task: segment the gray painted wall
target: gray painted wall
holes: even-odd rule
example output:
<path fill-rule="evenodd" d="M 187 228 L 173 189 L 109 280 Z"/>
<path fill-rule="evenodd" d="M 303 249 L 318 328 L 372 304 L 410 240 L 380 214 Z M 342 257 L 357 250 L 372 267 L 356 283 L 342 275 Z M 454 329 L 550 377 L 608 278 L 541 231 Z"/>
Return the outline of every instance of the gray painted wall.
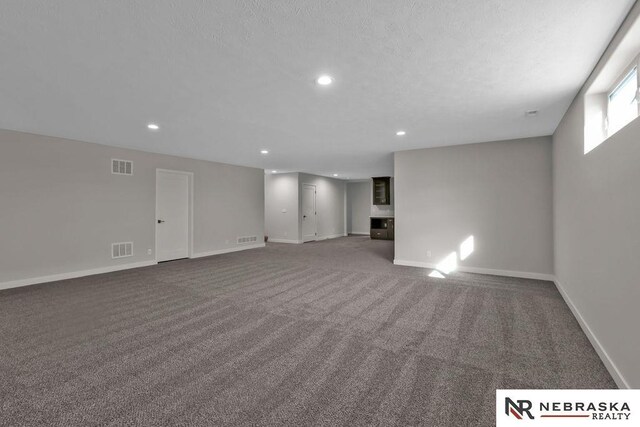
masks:
<path fill-rule="evenodd" d="M 395 153 L 395 261 L 417 264 L 437 264 L 460 245 L 468 236 L 473 235 L 475 240 L 475 252 L 459 265 L 466 267 L 524 273 L 553 274 L 551 142 L 550 136 L 526 139 L 406 151 Z"/>
<path fill-rule="evenodd" d="M 316 186 L 317 231 L 318 235 L 318 240 L 346 235 L 346 181 L 302 173 L 268 174 L 265 181 L 265 225 L 270 241 L 278 241 L 288 243 L 302 243 L 302 200 L 301 196 L 303 184 L 311 184 Z M 284 208 L 287 212 L 283 213 Z"/>
<path fill-rule="evenodd" d="M 299 239 L 299 196 L 298 173 L 283 173 L 281 174 L 269 174 L 265 176 L 265 233 L 271 241 L 289 241 L 292 243 L 298 243 Z"/>
<path fill-rule="evenodd" d="M 348 233 L 360 233 L 369 234 L 370 225 L 369 220 L 371 213 L 371 203 L 372 193 L 370 181 L 355 181 L 347 183 L 347 227 Z"/>
<path fill-rule="evenodd" d="M 299 194 L 302 194 L 302 188 L 303 184 L 311 184 L 316 186 L 317 231 L 319 239 L 331 238 L 346 235 L 346 181 L 302 173 L 299 173 Z M 302 218 L 299 214 L 299 239 L 302 240 Z M 299 210 L 302 211 L 302 201 L 300 196 L 299 201 Z"/>
<path fill-rule="evenodd" d="M 640 388 L 640 335 L 637 330 L 640 323 L 640 263 L 638 259 L 640 250 L 640 118 L 634 121 L 587 154 L 583 154 L 584 128 L 584 88 L 564 117 L 553 136 L 554 212 L 555 238 L 555 269 L 557 282 L 598 351 L 620 386 Z M 585 87 L 591 83 L 618 44 L 628 25 L 624 26 L 616 37 Z M 635 18 L 640 12 L 638 4 L 629 16 Z"/>
<path fill-rule="evenodd" d="M 236 242 L 238 236 L 258 236 L 258 243 L 262 242 L 264 222 L 264 175 L 263 170 L 155 154 L 88 143 L 10 131 L 0 130 L 0 283 L 11 281 L 154 260 L 155 254 L 147 255 L 147 249 L 155 250 L 155 186 L 156 168 L 194 172 L 194 254 L 240 247 Z M 111 260 L 110 244 L 121 241 L 134 241 L 134 257 Z M 111 158 L 133 160 L 134 176 L 111 175 Z"/>

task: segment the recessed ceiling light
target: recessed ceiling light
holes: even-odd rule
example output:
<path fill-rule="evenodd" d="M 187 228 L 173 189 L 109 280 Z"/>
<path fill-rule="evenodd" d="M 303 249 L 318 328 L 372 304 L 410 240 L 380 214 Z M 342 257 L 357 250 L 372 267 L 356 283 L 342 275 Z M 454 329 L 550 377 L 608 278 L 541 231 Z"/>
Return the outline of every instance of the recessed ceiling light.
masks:
<path fill-rule="evenodd" d="M 333 83 L 333 79 L 331 76 L 327 75 L 320 75 L 316 80 L 317 84 L 324 86 L 325 86 L 329 85 Z"/>
<path fill-rule="evenodd" d="M 147 126 L 149 130 L 159 130 L 159 126 L 157 124 L 153 123 L 149 123 Z"/>
<path fill-rule="evenodd" d="M 265 155 L 269 153 L 269 151 L 265 149 L 264 149 L 260 151 L 261 154 L 265 154 Z"/>
<path fill-rule="evenodd" d="M 402 130 L 400 130 L 396 132 L 396 135 L 399 136 L 404 136 L 406 135 L 406 131 Z"/>
<path fill-rule="evenodd" d="M 331 176 L 336 177 L 339 175 L 336 173 L 335 173 Z"/>
<path fill-rule="evenodd" d="M 271 173 L 275 174 L 276 172 L 277 174 L 277 170 L 272 170 Z"/>

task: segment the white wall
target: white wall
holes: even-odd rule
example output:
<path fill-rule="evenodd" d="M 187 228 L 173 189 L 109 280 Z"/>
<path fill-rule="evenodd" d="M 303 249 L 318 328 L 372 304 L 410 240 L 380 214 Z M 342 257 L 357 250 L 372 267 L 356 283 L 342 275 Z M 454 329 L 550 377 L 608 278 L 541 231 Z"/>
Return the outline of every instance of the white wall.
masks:
<path fill-rule="evenodd" d="M 238 236 L 258 236 L 258 243 L 262 242 L 264 222 L 264 175 L 263 170 L 155 154 L 88 143 L 10 131 L 0 129 L 0 287 L 30 283 L 31 279 L 88 270 L 115 268 L 126 264 L 153 263 L 156 254 L 147 255 L 147 249 L 155 250 L 155 190 L 156 168 L 194 172 L 194 255 L 215 251 L 225 251 L 245 247 L 236 243 Z M 111 242 L 134 241 L 134 257 L 111 260 Z M 133 160 L 134 176 L 111 175 L 111 158 Z"/>
<path fill-rule="evenodd" d="M 613 41 L 593 74 L 564 117 L 553 136 L 554 212 L 555 246 L 555 269 L 557 284 L 619 386 L 635 388 L 640 387 L 640 334 L 638 330 L 640 317 L 640 215 L 640 118 L 636 120 L 585 155 L 584 150 L 584 92 L 612 54 L 627 31 L 630 22 L 640 14 L 640 6 L 636 5 L 621 30 Z"/>
<path fill-rule="evenodd" d="M 283 173 L 281 174 L 270 174 L 265 176 L 265 234 L 269 237 L 269 241 L 296 243 L 300 243 L 299 234 L 299 196 L 298 173 Z"/>
<path fill-rule="evenodd" d="M 322 239 L 344 236 L 347 234 L 346 223 L 346 181 L 302 173 L 299 173 L 299 194 L 302 194 L 302 186 L 305 184 L 311 184 L 316 186 L 317 231 L 319 240 Z M 302 215 L 299 213 L 299 239 L 302 240 Z M 302 201 L 300 196 L 299 201 L 299 212 L 302 212 Z"/>
<path fill-rule="evenodd" d="M 470 235 L 474 236 L 476 251 L 459 265 L 482 272 L 548 278 L 553 272 L 551 137 L 525 139 L 406 151 L 395 153 L 395 261 L 400 264 L 429 266 L 440 262 L 453 251 Z"/>
<path fill-rule="evenodd" d="M 371 200 L 372 196 L 371 181 L 355 181 L 347 183 L 347 227 L 348 233 L 365 234 L 369 235 L 370 225 L 369 218 L 371 214 Z"/>

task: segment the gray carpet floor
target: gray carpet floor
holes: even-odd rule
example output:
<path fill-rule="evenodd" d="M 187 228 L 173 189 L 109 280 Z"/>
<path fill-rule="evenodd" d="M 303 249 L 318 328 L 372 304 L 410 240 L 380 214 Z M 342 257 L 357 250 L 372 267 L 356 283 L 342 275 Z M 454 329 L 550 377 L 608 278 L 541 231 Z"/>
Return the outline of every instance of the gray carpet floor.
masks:
<path fill-rule="evenodd" d="M 0 292 L 0 426 L 35 425 L 78 426 L 105 425 L 293 425 L 359 425 L 490 426 L 495 424 L 495 389 L 500 388 L 611 388 L 616 387 L 552 282 L 458 273 L 445 279 L 429 278 L 426 270 L 392 265 L 393 242 L 348 237 L 302 245 L 268 244 L 266 248 L 51 283 Z"/>

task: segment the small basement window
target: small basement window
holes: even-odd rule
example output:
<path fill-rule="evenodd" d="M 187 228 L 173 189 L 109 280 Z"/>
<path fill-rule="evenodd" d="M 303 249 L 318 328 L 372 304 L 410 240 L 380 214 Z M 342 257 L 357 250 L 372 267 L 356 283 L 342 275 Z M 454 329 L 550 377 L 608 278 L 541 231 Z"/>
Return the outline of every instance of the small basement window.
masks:
<path fill-rule="evenodd" d="M 618 68 L 622 60 L 607 63 L 585 94 L 585 121 L 584 144 L 584 154 L 588 153 L 634 120 L 640 116 L 639 88 L 640 84 L 638 69 L 640 65 L 640 56 L 636 56 L 631 62 L 625 61 L 627 66 Z M 637 46 L 640 50 L 640 38 Z M 621 75 L 620 70 L 627 70 Z M 640 33 L 640 19 L 638 29 Z"/>
<path fill-rule="evenodd" d="M 608 95 L 607 122 L 606 126 L 607 132 L 607 136 L 611 136 L 633 120 L 638 117 L 638 76 L 637 67 L 634 67 L 630 72 L 625 75 Z"/>
<path fill-rule="evenodd" d="M 640 115 L 640 106 L 638 90 L 640 86 L 639 74 L 640 66 L 640 13 L 631 13 L 622 25 L 605 53 L 587 81 L 583 94 L 584 120 L 583 146 L 585 155 L 609 139 L 620 130 L 636 121 Z"/>

